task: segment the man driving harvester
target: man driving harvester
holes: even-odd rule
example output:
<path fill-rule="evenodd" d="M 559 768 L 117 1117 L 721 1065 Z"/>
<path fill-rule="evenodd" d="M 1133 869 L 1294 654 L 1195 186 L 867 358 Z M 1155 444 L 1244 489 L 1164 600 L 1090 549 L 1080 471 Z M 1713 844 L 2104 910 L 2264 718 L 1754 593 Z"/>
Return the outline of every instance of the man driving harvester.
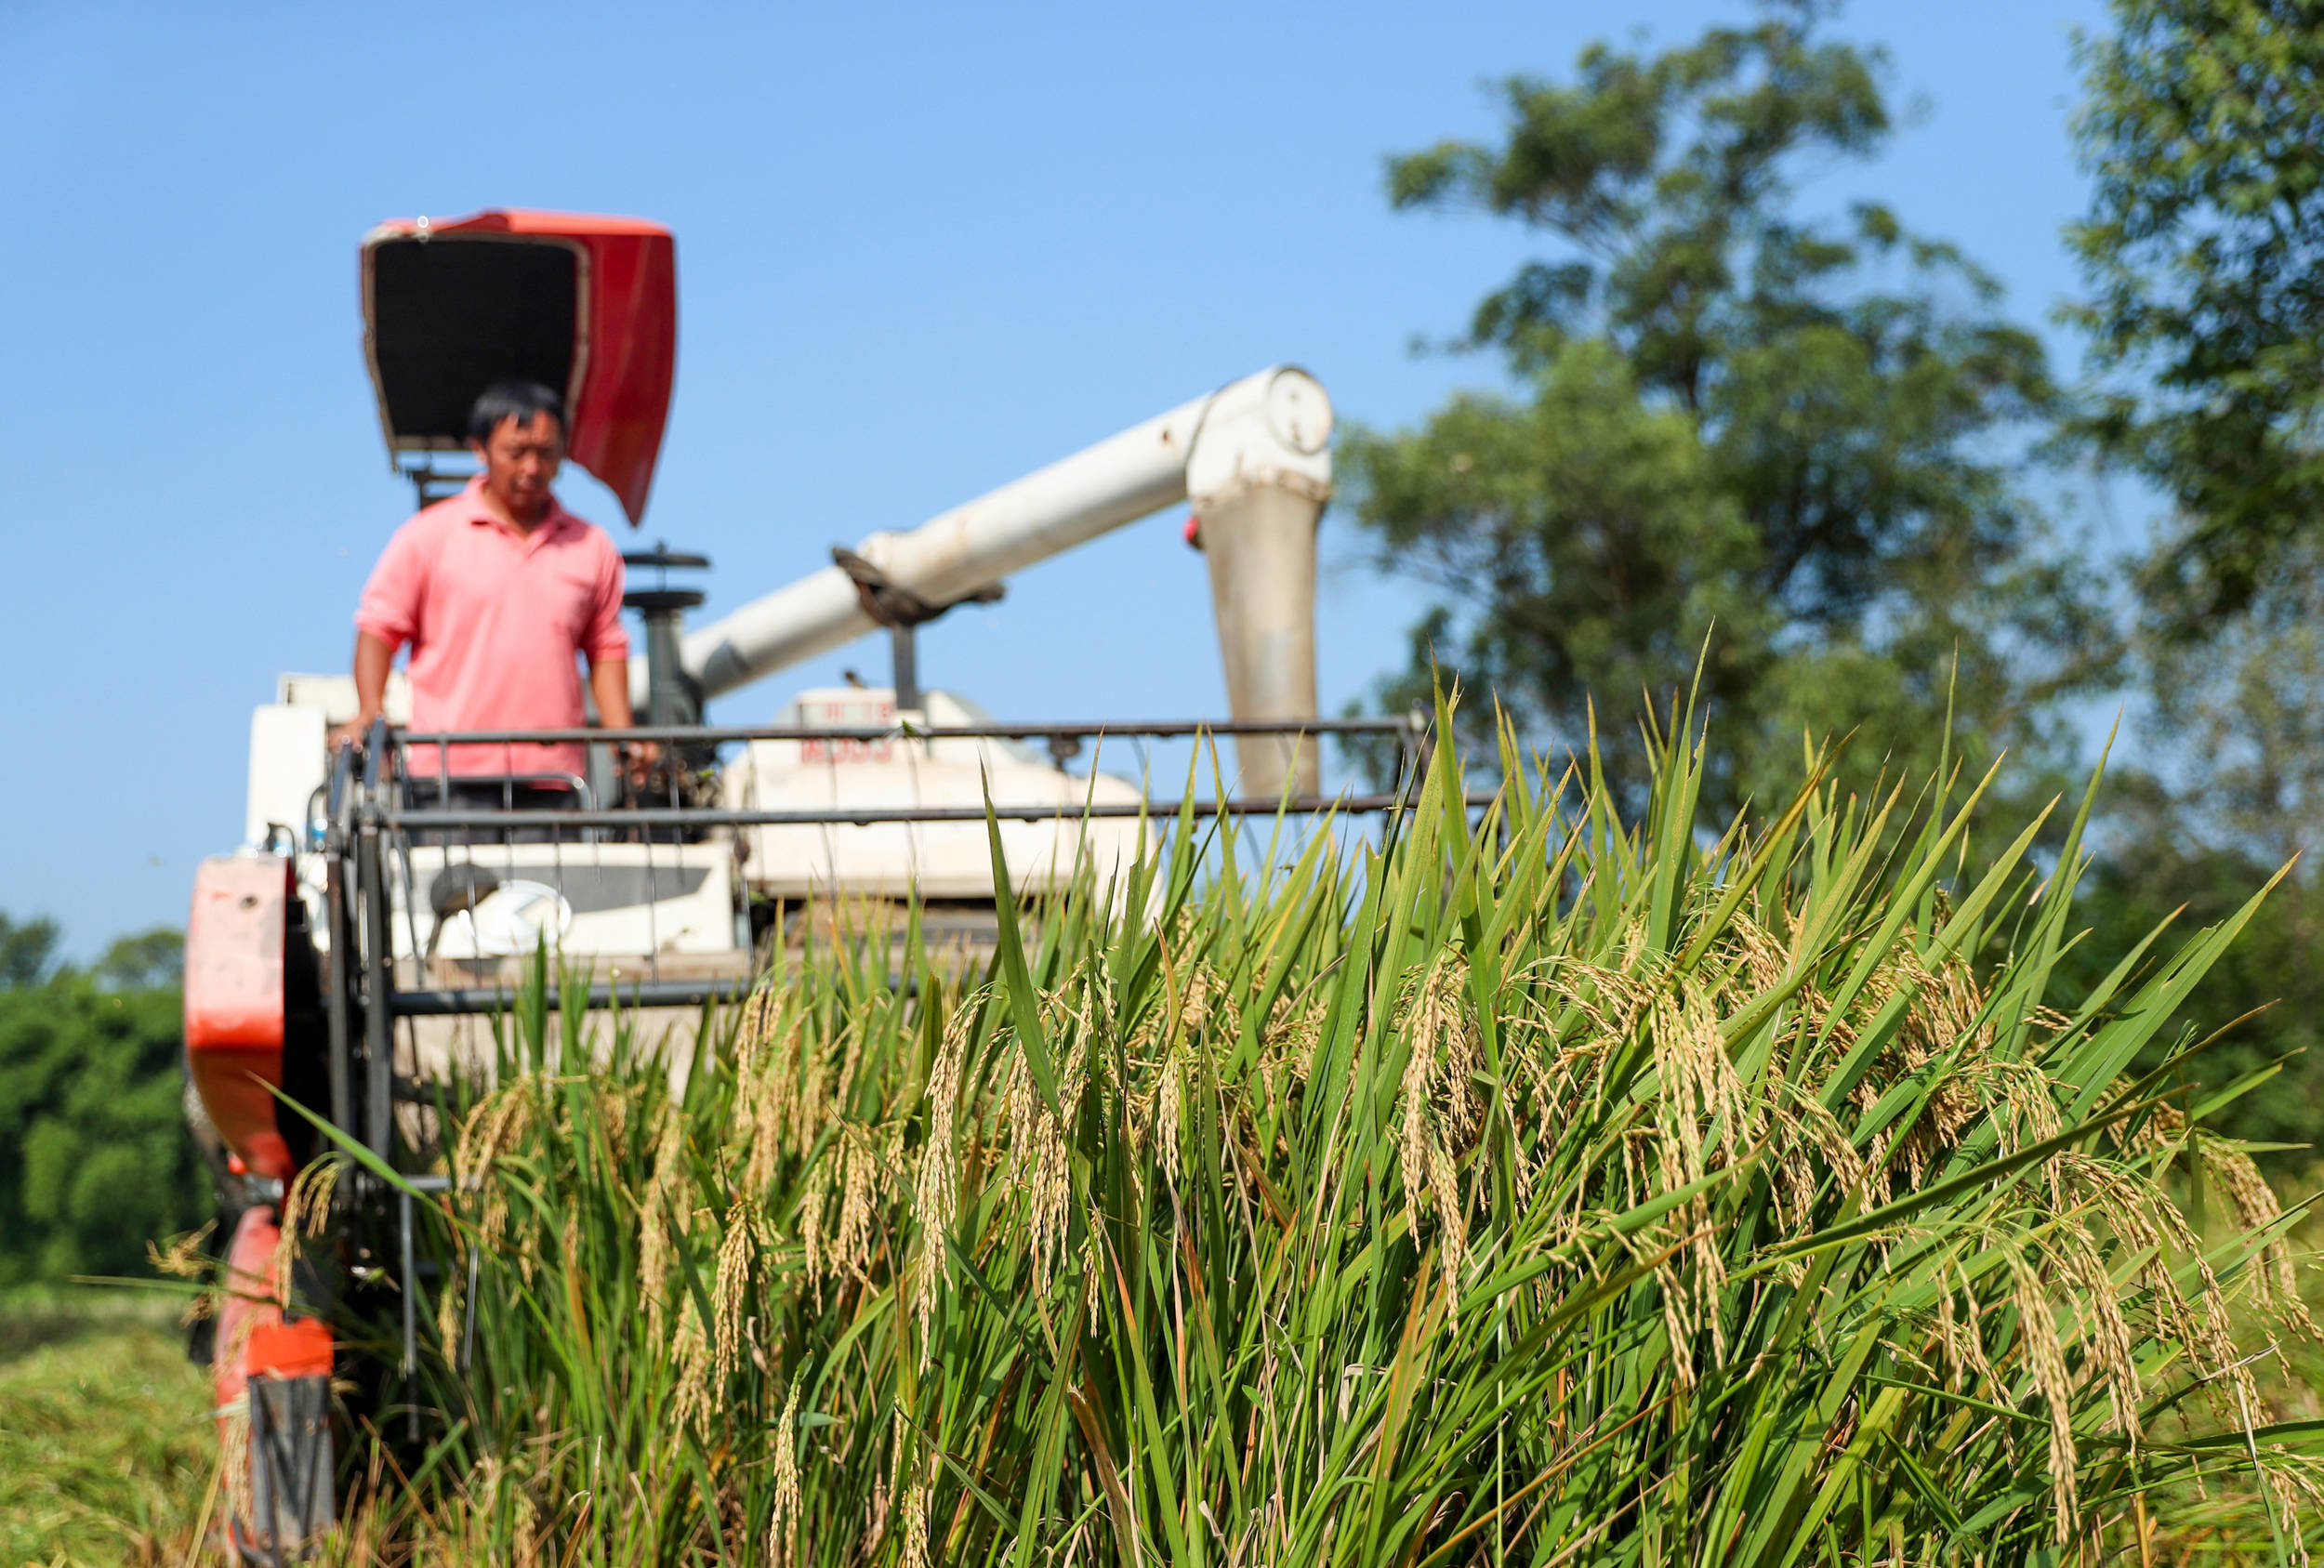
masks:
<path fill-rule="evenodd" d="M 459 493 L 422 509 L 393 534 L 362 593 L 353 658 L 358 716 L 333 732 L 332 741 L 359 740 L 382 712 L 390 672 L 398 649 L 410 646 L 411 728 L 423 732 L 574 728 L 586 722 L 576 656 L 585 657 L 600 724 L 610 731 L 631 727 L 627 637 L 620 623 L 625 571 L 618 548 L 602 530 L 565 510 L 550 490 L 564 455 L 568 422 L 562 400 L 546 386 L 510 379 L 491 385 L 474 403 L 467 433 L 482 469 Z M 508 743 L 451 745 L 411 756 L 413 799 L 460 807 L 557 808 L 576 803 L 572 781 L 587 776 L 583 745 Z M 643 744 L 623 748 L 633 770 L 649 763 L 655 747 Z"/>

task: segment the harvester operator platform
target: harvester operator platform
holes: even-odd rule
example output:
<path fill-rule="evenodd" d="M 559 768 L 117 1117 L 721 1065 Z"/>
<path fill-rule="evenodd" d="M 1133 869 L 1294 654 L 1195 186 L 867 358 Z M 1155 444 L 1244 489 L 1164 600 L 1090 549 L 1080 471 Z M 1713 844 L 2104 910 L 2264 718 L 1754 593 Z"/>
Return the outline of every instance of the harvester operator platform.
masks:
<path fill-rule="evenodd" d="M 585 657 L 601 725 L 614 731 L 631 727 L 627 638 L 620 622 L 625 573 L 619 551 L 604 531 L 565 510 L 550 490 L 562 460 L 567 420 L 561 397 L 535 382 L 500 381 L 473 404 L 468 434 L 482 468 L 462 491 L 418 512 L 395 532 L 369 578 L 357 611 L 353 670 L 359 713 L 331 738 L 358 740 L 381 713 L 396 652 L 408 645 L 412 729 L 423 732 L 576 728 L 586 720 L 576 658 Z M 482 744 L 442 747 L 442 755 L 412 756 L 413 793 L 467 808 L 508 804 L 551 809 L 574 802 L 571 781 L 586 776 L 585 748 L 576 744 Z M 653 759 L 650 743 L 624 748 L 633 770 Z"/>

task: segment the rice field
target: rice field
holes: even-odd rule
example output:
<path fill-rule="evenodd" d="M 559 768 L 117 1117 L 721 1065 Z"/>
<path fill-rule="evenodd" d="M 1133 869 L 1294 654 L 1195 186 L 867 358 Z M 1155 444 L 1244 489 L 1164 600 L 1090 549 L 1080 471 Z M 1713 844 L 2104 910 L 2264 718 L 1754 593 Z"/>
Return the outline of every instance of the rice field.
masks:
<path fill-rule="evenodd" d="M 191 1559 L 193 1523 L 211 1485 L 217 1453 L 206 1377 L 188 1362 L 175 1304 L 149 1294 L 89 1288 L 0 1294 L 0 1564 L 63 1568 L 184 1564 Z"/>
<path fill-rule="evenodd" d="M 1625 814 L 1586 758 L 1552 773 L 1503 748 L 1494 804 L 1476 811 L 1446 751 L 1382 844 L 1182 822 L 1122 876 L 1010 915 L 988 970 L 890 972 L 886 940 L 831 946 L 711 1022 L 677 1091 L 659 1040 L 547 1010 L 537 986 L 505 1021 L 499 1078 L 456 1108 L 441 1157 L 456 1181 L 426 1204 L 445 1287 L 425 1304 L 421 1443 L 375 1445 L 335 1553 L 350 1561 L 429 1563 L 1037 1565 L 1802 1564 L 2304 1561 L 2324 1517 L 2324 1422 L 2281 1392 L 2314 1344 L 2289 1217 L 2242 1150 L 2210 1134 L 2186 1086 L 2202 1040 L 2154 1038 L 2241 924 L 2153 936 L 2090 995 L 2057 995 L 2088 799 L 1997 833 L 1978 782 L 1952 777 L 1864 800 L 1820 777 L 1711 836 L 1697 826 L 1700 748 L 1680 740 L 1662 755 L 1650 798 Z M 391 1378 L 366 1407 L 380 1431 L 402 1430 L 406 1385 Z"/>

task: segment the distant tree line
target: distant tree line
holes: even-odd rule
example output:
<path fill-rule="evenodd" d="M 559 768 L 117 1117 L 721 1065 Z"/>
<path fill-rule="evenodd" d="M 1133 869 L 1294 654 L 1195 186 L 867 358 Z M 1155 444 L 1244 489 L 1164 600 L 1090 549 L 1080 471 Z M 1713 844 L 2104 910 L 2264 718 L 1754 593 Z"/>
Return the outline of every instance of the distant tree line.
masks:
<path fill-rule="evenodd" d="M 85 1275 L 117 1276 L 146 1273 L 145 1244 L 193 1227 L 209 1212 L 209 1186 L 186 1134 L 181 1113 L 181 935 L 161 929 L 120 939 L 86 968 L 60 962 L 61 931 L 53 920 L 0 916 L 0 1290 Z"/>

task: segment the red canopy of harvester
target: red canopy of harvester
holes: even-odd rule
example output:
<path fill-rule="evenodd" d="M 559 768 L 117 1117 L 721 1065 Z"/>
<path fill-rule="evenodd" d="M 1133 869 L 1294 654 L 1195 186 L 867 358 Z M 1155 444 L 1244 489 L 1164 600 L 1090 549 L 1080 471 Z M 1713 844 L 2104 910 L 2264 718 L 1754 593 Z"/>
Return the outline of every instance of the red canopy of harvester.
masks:
<path fill-rule="evenodd" d="M 634 527 L 642 515 L 658 457 L 674 377 L 676 326 L 674 239 L 667 228 L 635 219 L 496 208 L 456 220 L 395 219 L 367 234 L 361 250 L 366 354 L 390 454 L 466 449 L 468 408 L 488 385 L 504 378 L 535 379 L 562 392 L 569 411 L 568 456 L 614 492 Z"/>

